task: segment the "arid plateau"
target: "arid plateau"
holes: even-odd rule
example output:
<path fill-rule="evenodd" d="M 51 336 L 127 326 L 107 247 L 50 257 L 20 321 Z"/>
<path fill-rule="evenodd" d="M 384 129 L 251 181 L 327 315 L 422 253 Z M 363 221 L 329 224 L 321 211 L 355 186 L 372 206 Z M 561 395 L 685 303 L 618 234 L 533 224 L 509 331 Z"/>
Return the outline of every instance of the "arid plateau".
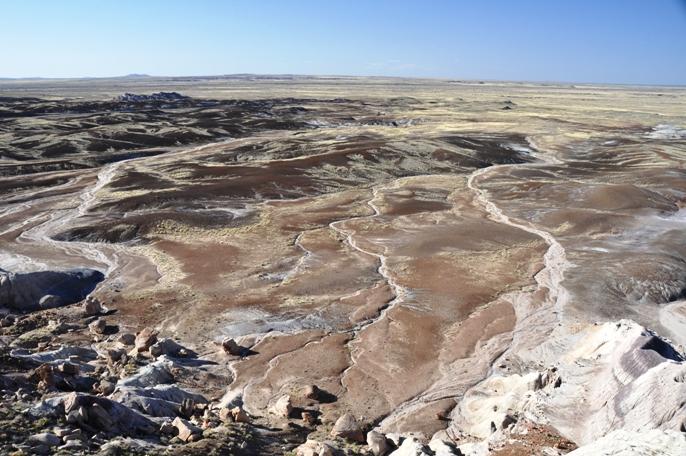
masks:
<path fill-rule="evenodd" d="M 0 88 L 0 454 L 99 454 L 495 455 L 686 455 L 686 88 L 576 85 L 378 78 L 246 76 L 208 78 L 124 78 L 81 80 L 2 80 Z"/>

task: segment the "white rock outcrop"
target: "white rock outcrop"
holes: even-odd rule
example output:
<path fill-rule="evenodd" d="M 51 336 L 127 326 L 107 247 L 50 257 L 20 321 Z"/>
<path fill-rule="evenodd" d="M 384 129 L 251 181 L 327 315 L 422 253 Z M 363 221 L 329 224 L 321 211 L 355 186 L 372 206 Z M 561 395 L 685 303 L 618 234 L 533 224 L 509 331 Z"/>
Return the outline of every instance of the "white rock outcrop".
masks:
<path fill-rule="evenodd" d="M 494 374 L 468 391 L 453 412 L 451 428 L 485 440 L 495 427 L 499 431 L 508 415 L 518 414 L 536 422 L 553 426 L 563 435 L 580 445 L 589 444 L 615 431 L 640 432 L 651 429 L 680 431 L 686 421 L 686 364 L 683 356 L 667 341 L 632 321 L 623 320 L 590 326 L 575 334 L 554 342 L 557 352 L 557 360 L 550 369 L 510 375 Z"/>
<path fill-rule="evenodd" d="M 568 456 L 595 456 L 599 455 L 610 456 L 644 456 L 649 455 L 672 456 L 683 456 L 686 452 L 686 436 L 683 432 L 654 430 L 639 432 L 617 430 L 591 443 L 569 453 Z"/>

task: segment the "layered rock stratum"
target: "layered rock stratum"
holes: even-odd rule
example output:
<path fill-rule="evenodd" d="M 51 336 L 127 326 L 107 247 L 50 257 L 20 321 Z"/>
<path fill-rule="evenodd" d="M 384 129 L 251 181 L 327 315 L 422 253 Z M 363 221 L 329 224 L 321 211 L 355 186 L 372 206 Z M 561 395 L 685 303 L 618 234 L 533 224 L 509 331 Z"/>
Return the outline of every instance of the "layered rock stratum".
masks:
<path fill-rule="evenodd" d="M 0 441 L 2 451 L 88 453 L 124 451 L 135 454 L 366 454 L 489 455 L 684 454 L 686 447 L 686 247 L 684 243 L 686 188 L 686 90 L 666 87 L 574 86 L 410 80 L 243 77 L 0 83 L 0 301 L 2 307 Z"/>

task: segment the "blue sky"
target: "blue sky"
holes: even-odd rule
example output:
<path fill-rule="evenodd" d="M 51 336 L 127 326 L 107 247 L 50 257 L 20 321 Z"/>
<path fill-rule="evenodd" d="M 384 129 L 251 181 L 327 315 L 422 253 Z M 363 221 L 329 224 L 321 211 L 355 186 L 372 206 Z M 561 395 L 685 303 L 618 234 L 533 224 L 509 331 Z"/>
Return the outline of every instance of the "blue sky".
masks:
<path fill-rule="evenodd" d="M 107 76 L 141 73 L 156 75 L 198 75 L 244 73 L 268 73 L 405 76 L 471 79 L 668 84 L 686 84 L 686 0 L 539 0 L 482 1 L 290 0 L 177 0 L 1 0 L 0 5 L 0 77 L 58 77 Z"/>

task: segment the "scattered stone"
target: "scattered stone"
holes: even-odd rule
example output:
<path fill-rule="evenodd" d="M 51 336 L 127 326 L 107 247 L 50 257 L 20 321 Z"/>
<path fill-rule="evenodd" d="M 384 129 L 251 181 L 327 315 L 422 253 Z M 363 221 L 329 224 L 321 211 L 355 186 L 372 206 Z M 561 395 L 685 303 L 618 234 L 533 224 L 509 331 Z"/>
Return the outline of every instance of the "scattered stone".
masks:
<path fill-rule="evenodd" d="M 247 423 L 251 421 L 247 413 L 240 407 L 237 406 L 231 409 L 227 408 L 222 408 L 219 413 L 219 417 L 222 422 L 232 422 Z"/>
<path fill-rule="evenodd" d="M 28 442 L 33 445 L 38 446 L 42 445 L 48 447 L 54 447 L 60 445 L 62 442 L 60 438 L 56 434 L 45 432 L 33 435 L 28 438 Z"/>
<path fill-rule="evenodd" d="M 296 456 L 334 456 L 335 452 L 333 447 L 328 444 L 313 440 L 308 439 L 305 443 L 297 447 L 295 451 Z"/>
<path fill-rule="evenodd" d="M 189 437 L 188 442 L 196 442 L 202 439 L 204 435 L 200 434 L 193 434 Z"/>
<path fill-rule="evenodd" d="M 301 412 L 301 417 L 305 425 L 310 426 L 315 426 L 317 423 L 317 419 L 316 414 L 310 411 L 306 410 Z"/>
<path fill-rule="evenodd" d="M 292 406 L 291 399 L 289 395 L 282 395 L 269 409 L 269 413 L 282 417 L 287 418 L 289 417 L 292 411 Z"/>
<path fill-rule="evenodd" d="M 165 338 L 160 340 L 153 345 L 149 347 L 150 352 L 154 357 L 158 357 L 164 355 L 175 357 L 177 357 L 180 355 L 180 351 L 184 349 L 183 347 L 173 340 L 169 338 Z"/>
<path fill-rule="evenodd" d="M 65 437 L 65 436 L 70 434 L 74 431 L 73 430 L 69 428 L 54 428 L 53 431 L 54 434 L 61 438 Z"/>
<path fill-rule="evenodd" d="M 93 425 L 96 428 L 106 430 L 110 429 L 114 426 L 114 421 L 108 412 L 98 403 L 93 403 L 88 410 L 87 415 L 89 420 L 89 424 Z"/>
<path fill-rule="evenodd" d="M 59 450 L 67 452 L 67 454 L 73 454 L 77 452 L 85 449 L 85 447 L 81 440 L 67 440 L 65 444 L 59 447 L 58 446 Z"/>
<path fill-rule="evenodd" d="M 40 387 L 45 388 L 50 387 L 55 385 L 55 378 L 53 366 L 49 364 L 45 363 L 36 368 L 30 376 L 31 380 L 38 381 Z"/>
<path fill-rule="evenodd" d="M 9 314 L 11 315 L 7 315 L 0 320 L 0 327 L 8 327 L 14 325 L 16 320 L 14 316 L 14 315 Z"/>
<path fill-rule="evenodd" d="M 86 424 L 87 420 L 87 413 L 85 407 L 79 407 L 78 409 L 72 410 L 66 413 L 66 420 L 68 424 L 82 425 Z"/>
<path fill-rule="evenodd" d="M 219 417 L 221 421 L 226 423 L 232 421 L 233 419 L 232 412 L 231 414 L 231 409 L 225 407 L 220 409 L 219 413 Z"/>
<path fill-rule="evenodd" d="M 384 456 L 390 452 L 391 447 L 388 441 L 383 434 L 373 430 L 368 432 L 366 438 L 367 445 L 374 456 Z"/>
<path fill-rule="evenodd" d="M 37 445 L 30 448 L 32 454 L 41 455 L 49 455 L 51 452 L 50 447 L 40 444 L 35 444 Z"/>
<path fill-rule="evenodd" d="M 365 436 L 362 427 L 352 414 L 347 413 L 338 418 L 331 431 L 331 435 L 334 437 L 339 437 L 347 440 L 359 442 L 365 442 Z"/>
<path fill-rule="evenodd" d="M 112 349 L 107 349 L 105 352 L 105 357 L 109 364 L 113 364 L 123 359 L 126 355 L 126 350 L 122 348 L 116 348 Z"/>
<path fill-rule="evenodd" d="M 67 362 L 62 363 L 58 364 L 57 369 L 59 372 L 65 375 L 75 376 L 79 374 L 80 370 L 79 366 L 76 364 L 71 363 Z"/>
<path fill-rule="evenodd" d="M 392 456 L 429 456 L 433 455 L 433 451 L 418 440 L 414 437 L 409 437 L 404 440 L 398 449 L 389 454 Z"/>
<path fill-rule="evenodd" d="M 90 316 L 99 315 L 107 311 L 103 307 L 99 299 L 92 296 L 88 296 L 84 303 L 84 312 L 86 316 Z"/>
<path fill-rule="evenodd" d="M 105 333 L 106 327 L 106 321 L 103 319 L 97 319 L 88 325 L 90 331 L 94 334 L 98 335 L 102 335 Z"/>
<path fill-rule="evenodd" d="M 517 421 L 517 417 L 510 414 L 506 414 L 501 424 L 500 428 L 504 430 L 513 425 L 518 422 Z"/>
<path fill-rule="evenodd" d="M 236 356 L 241 356 L 244 352 L 244 348 L 237 343 L 233 338 L 227 338 L 222 341 L 222 347 L 225 352 L 231 355 Z"/>
<path fill-rule="evenodd" d="M 107 380 L 101 380 L 98 385 L 97 391 L 104 396 L 107 396 L 111 394 L 115 391 L 116 385 L 116 384 Z"/>
<path fill-rule="evenodd" d="M 138 352 L 144 352 L 148 350 L 151 346 L 157 342 L 157 331 L 151 328 L 146 327 L 137 334 L 134 342 L 135 348 Z"/>
<path fill-rule="evenodd" d="M 454 456 L 463 454 L 453 445 L 448 443 L 440 439 L 432 439 L 428 446 L 433 452 L 435 456 Z"/>
<path fill-rule="evenodd" d="M 136 337 L 134 334 L 128 333 L 123 333 L 117 338 L 117 342 L 125 346 L 133 346 L 135 343 Z"/>
<path fill-rule="evenodd" d="M 177 417 L 172 421 L 172 425 L 178 430 L 178 438 L 185 442 L 193 441 L 190 439 L 195 435 L 201 435 L 201 429 L 196 426 L 189 421 L 179 417 Z"/>
<path fill-rule="evenodd" d="M 241 408 L 237 406 L 230 410 L 234 422 L 241 423 L 246 423 L 250 422 L 250 419 L 247 413 Z"/>
<path fill-rule="evenodd" d="M 164 435 L 169 435 L 174 436 L 178 433 L 178 429 L 172 422 L 167 420 L 162 423 L 160 427 L 160 433 Z"/>
<path fill-rule="evenodd" d="M 76 431 L 66 435 L 61 439 L 65 442 L 66 442 L 74 440 L 80 441 L 84 440 L 85 437 L 83 433 L 80 429 L 76 430 Z"/>

